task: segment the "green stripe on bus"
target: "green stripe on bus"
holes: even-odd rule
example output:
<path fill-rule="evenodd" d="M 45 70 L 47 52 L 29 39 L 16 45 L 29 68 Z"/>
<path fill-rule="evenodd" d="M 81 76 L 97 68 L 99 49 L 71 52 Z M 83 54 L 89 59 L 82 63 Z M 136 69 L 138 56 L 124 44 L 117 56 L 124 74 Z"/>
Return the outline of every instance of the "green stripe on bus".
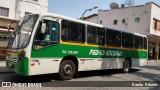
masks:
<path fill-rule="evenodd" d="M 57 45 L 45 48 L 38 50 L 32 50 L 31 57 L 34 58 L 63 58 L 64 56 L 71 55 L 76 56 L 78 58 L 124 58 L 128 57 L 135 58 L 139 58 L 143 59 L 142 58 L 146 59 L 148 55 L 148 52 L 144 50 L 129 50 L 123 49 L 107 48 L 98 47 L 86 46 L 75 45 L 65 44 L 59 44 L 61 45 Z"/>

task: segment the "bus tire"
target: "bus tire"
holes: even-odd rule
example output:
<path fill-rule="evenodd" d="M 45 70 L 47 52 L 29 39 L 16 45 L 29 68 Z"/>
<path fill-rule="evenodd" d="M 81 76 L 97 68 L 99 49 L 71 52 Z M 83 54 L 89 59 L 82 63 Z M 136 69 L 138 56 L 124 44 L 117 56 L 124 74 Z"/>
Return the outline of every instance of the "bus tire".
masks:
<path fill-rule="evenodd" d="M 124 60 L 123 67 L 123 72 L 125 73 L 129 73 L 130 69 L 130 61 L 128 60 Z"/>
<path fill-rule="evenodd" d="M 68 80 L 72 79 L 76 71 L 76 67 L 73 61 L 69 60 L 67 60 L 63 61 L 60 65 L 59 72 L 60 79 L 64 80 Z"/>

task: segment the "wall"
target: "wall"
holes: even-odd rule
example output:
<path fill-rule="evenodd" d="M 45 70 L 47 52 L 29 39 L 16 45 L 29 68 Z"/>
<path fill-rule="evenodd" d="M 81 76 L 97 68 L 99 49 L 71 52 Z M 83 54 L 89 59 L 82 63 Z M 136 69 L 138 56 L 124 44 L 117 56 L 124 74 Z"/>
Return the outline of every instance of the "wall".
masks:
<path fill-rule="evenodd" d="M 0 7 L 10 8 L 9 9 L 9 17 L 7 18 L 11 19 L 15 19 L 17 20 L 24 16 L 25 16 L 25 12 L 29 12 L 34 14 L 36 13 L 40 14 L 41 13 L 47 13 L 48 11 L 48 0 L 38 0 L 38 2 L 30 0 L 0 0 Z M 18 2 L 20 3 L 17 3 Z"/>
<path fill-rule="evenodd" d="M 25 12 L 28 12 L 34 14 L 39 13 L 37 14 L 43 13 L 47 13 L 48 11 L 48 0 L 38 0 L 38 2 L 30 0 L 0 0 L 0 7 L 9 8 L 9 16 L 7 17 L 8 19 L 8 21 L 4 20 L 6 19 L 2 20 L 1 18 L 0 24 L 0 26 L 7 27 L 8 27 L 8 23 L 10 23 L 9 21 L 11 20 L 9 19 L 18 20 L 23 17 L 25 16 Z M 0 41 L 0 47 L 6 47 L 8 42 L 7 40 L 5 41 Z M 5 28 L 0 28 L 0 30 L 6 30 L 6 28 L 4 29 Z M 5 18 L 1 16 L 0 16 L 2 18 Z M 1 34 L 3 34 L 2 32 Z"/>
<path fill-rule="evenodd" d="M 102 24 L 108 27 L 111 27 L 112 28 L 124 30 L 138 33 L 146 35 L 147 35 L 151 34 L 149 33 L 150 29 L 150 22 L 151 14 L 150 16 L 151 11 L 150 7 L 152 6 L 149 4 L 145 4 L 147 5 L 133 7 L 127 8 L 123 8 L 107 10 L 100 10 L 98 13 L 98 22 L 99 24 L 102 19 Z M 115 20 L 118 20 L 118 24 L 116 25 L 113 24 L 114 19 Z M 136 17 L 140 18 L 140 22 L 135 22 L 135 18 L 138 18 Z M 126 23 L 122 23 L 122 19 L 126 19 L 125 20 Z"/>
<path fill-rule="evenodd" d="M 15 3 L 16 0 L 0 0 L 0 7 L 10 8 L 9 9 L 9 17 L 7 18 L 14 19 L 15 17 L 14 18 L 15 15 L 15 5 L 16 1 Z"/>
<path fill-rule="evenodd" d="M 94 23 L 97 23 L 98 21 L 98 16 L 94 16 L 86 19 L 84 20 L 86 21 Z"/>
<path fill-rule="evenodd" d="M 0 41 L 0 47 L 6 47 L 8 43 L 8 41 Z"/>
<path fill-rule="evenodd" d="M 19 10 L 20 10 L 19 14 L 21 14 L 19 16 L 20 18 L 24 16 L 25 16 L 25 12 L 28 12 L 34 14 L 47 13 L 48 11 L 48 0 L 38 0 L 38 2 L 29 0 L 25 0 L 22 2 L 20 2 L 20 6 Z"/>

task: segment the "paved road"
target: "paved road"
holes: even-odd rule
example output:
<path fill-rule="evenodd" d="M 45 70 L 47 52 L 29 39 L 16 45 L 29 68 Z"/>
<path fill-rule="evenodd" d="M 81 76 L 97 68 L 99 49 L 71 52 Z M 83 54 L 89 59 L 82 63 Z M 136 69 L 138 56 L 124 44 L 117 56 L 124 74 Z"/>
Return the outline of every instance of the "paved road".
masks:
<path fill-rule="evenodd" d="M 57 76 L 56 74 L 44 75 L 28 77 L 20 76 L 14 73 L 8 72 L 0 73 L 0 81 L 7 82 L 26 83 L 30 82 L 29 83 L 37 82 L 35 83 L 42 83 L 42 86 L 46 86 L 43 88 L 4 88 L 0 88 L 0 90 L 12 90 L 10 89 L 23 90 L 33 89 L 42 90 L 49 90 L 55 89 L 58 90 L 70 90 L 74 89 L 83 90 L 83 89 L 96 90 L 107 89 L 126 90 L 130 89 L 131 90 L 153 90 L 159 90 L 160 88 L 156 87 L 116 87 L 112 87 L 113 86 L 124 86 L 128 84 L 132 84 L 130 82 L 135 83 L 132 81 L 141 81 L 145 82 L 152 81 L 160 81 L 160 62 L 152 62 L 145 66 L 140 68 L 136 68 L 132 69 L 130 73 L 126 74 L 122 73 L 121 70 L 110 70 L 96 71 L 80 72 L 78 78 L 70 80 L 68 81 L 72 81 L 70 84 L 66 84 L 66 82 L 60 82 L 58 78 L 57 80 Z M 95 87 L 94 86 L 104 85 L 101 84 L 105 84 L 104 86 L 107 84 L 107 85 L 111 87 Z M 58 87 L 59 86 L 65 86 L 69 85 L 71 84 L 72 87 Z M 1 64 L 0 70 L 4 69 L 3 65 Z M 74 86 L 85 86 L 83 87 L 73 87 Z M 89 87 L 88 87 L 84 85 L 88 85 L 93 87 Z M 102 82 L 105 81 L 107 82 Z M 53 86 L 55 87 L 50 87 Z M 135 84 L 137 84 L 136 82 Z M 123 82 L 120 82 L 121 81 Z"/>

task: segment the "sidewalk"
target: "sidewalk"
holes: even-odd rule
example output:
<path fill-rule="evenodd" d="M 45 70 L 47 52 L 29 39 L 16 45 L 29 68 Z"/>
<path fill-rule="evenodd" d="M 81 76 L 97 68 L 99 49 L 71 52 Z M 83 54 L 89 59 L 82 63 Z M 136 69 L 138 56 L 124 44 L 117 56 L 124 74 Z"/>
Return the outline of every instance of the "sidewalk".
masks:
<path fill-rule="evenodd" d="M 160 60 L 148 60 L 148 63 L 160 63 Z"/>
<path fill-rule="evenodd" d="M 6 67 L 6 65 L 5 60 L 0 60 L 0 74 L 7 73 L 11 73 L 11 71 L 9 71 Z"/>

